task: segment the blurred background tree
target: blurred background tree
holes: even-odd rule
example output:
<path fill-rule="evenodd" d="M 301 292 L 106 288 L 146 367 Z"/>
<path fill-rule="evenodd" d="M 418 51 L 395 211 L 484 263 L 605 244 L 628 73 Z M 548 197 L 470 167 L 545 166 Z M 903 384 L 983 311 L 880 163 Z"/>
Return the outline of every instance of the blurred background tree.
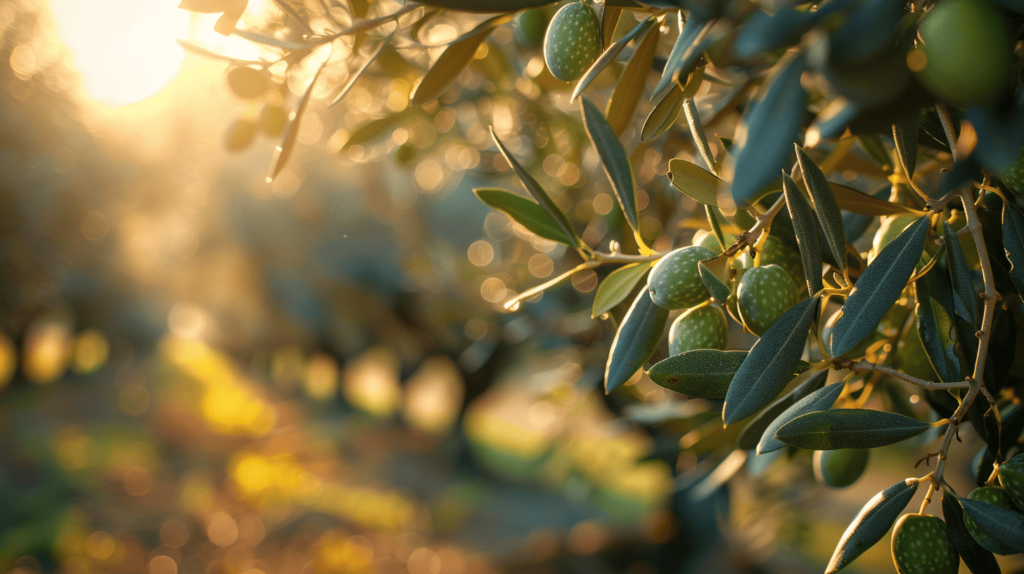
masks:
<path fill-rule="evenodd" d="M 635 284 L 604 309 L 594 309 L 595 292 L 612 268 L 586 268 L 539 294 L 527 291 L 582 264 L 580 252 L 486 207 L 472 190 L 521 187 L 489 130 L 548 192 L 588 249 L 627 253 L 685 245 L 708 225 L 705 208 L 664 177 L 675 158 L 707 167 L 726 156 L 754 86 L 763 82 L 785 46 L 754 43 L 743 57 L 717 49 L 730 32 L 707 26 L 708 43 L 670 84 L 669 99 L 650 100 L 681 29 L 673 11 L 624 1 L 600 6 L 602 44 L 622 49 L 585 81 L 627 149 L 636 185 L 636 222 L 625 216 L 572 96 L 575 85 L 554 78 L 544 61 L 543 37 L 556 5 L 521 11 L 471 2 L 462 5 L 494 14 L 446 10 L 443 2 L 242 0 L 165 2 L 11 0 L 0 7 L 0 135 L 3 338 L 0 342 L 0 570 L 28 572 L 388 572 L 422 574 L 497 572 L 821 572 L 846 525 L 870 496 L 906 476 L 924 441 L 876 451 L 865 475 L 846 491 L 816 488 L 810 453 L 795 454 L 788 465 L 736 461 L 736 428 L 721 430 L 721 400 L 682 400 L 641 373 L 610 395 L 603 392 L 606 356 Z M 895 174 L 891 119 L 926 106 L 923 87 L 881 57 L 866 88 L 854 65 L 835 61 L 829 71 L 847 107 L 812 102 L 827 140 L 857 121 L 878 133 L 812 150 L 816 161 L 847 145 L 830 170 L 861 191 L 900 189 L 897 200 L 914 209 L 922 203 Z M 966 493 L 974 482 L 970 459 L 985 443 L 965 429 L 947 478 Z M 922 149 L 918 178 L 937 178 L 951 155 L 940 128 Z M 884 404 L 925 418 L 922 397 L 886 381 Z M 1004 371 L 1014 372 L 1019 300 L 1003 320 Z M 850 571 L 890 571 L 893 562 L 882 543 L 851 565 Z M 860 224 L 859 251 L 867 254 L 879 223 L 847 213 L 850 228 Z M 705 161 L 686 119 L 695 112 L 716 154 Z M 729 348 L 747 349 L 758 339 L 733 321 Z M 687 17 L 706 23 L 722 6 L 687 5 Z M 792 225 L 778 224 L 776 234 L 796 253 Z M 1019 556 L 999 559 L 1006 572 L 1022 568 Z M 726 233 L 745 230 L 729 210 Z"/>

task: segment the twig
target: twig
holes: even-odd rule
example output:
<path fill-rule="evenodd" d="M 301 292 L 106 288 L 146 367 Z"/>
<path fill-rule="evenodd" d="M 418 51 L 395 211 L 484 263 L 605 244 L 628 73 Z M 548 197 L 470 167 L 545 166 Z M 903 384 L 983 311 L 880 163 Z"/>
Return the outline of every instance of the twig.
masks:
<path fill-rule="evenodd" d="M 956 143 L 956 137 L 951 116 L 947 106 L 943 103 L 936 103 L 936 110 L 943 128 L 948 143 L 950 147 L 954 163 L 960 161 L 959 154 Z"/>
<path fill-rule="evenodd" d="M 779 197 L 776 201 L 767 211 L 760 215 L 757 222 L 749 230 L 745 231 L 738 236 L 736 242 L 722 253 L 725 257 L 733 255 L 739 251 L 745 246 L 750 243 L 751 238 L 756 239 L 764 228 L 770 225 L 775 216 L 785 203 L 784 195 Z"/>
<path fill-rule="evenodd" d="M 927 381 L 907 374 L 892 368 L 862 360 L 855 362 L 838 358 L 833 360 L 836 367 L 856 371 L 882 373 L 907 382 L 928 390 L 944 390 L 968 388 L 972 385 L 970 380 L 948 382 L 937 382 Z"/>

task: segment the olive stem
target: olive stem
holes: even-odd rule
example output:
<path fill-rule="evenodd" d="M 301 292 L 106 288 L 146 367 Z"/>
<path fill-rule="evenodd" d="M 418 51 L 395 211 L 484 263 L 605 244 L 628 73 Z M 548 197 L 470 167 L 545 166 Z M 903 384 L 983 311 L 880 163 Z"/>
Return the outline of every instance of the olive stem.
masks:
<path fill-rule="evenodd" d="M 955 132 L 951 115 L 947 106 L 940 102 L 936 104 L 936 110 L 943 128 L 948 143 L 951 150 L 954 163 L 960 161 L 959 153 L 957 149 Z"/>
<path fill-rule="evenodd" d="M 855 371 L 872 372 L 879 372 L 915 385 L 928 390 L 945 390 L 966 388 L 970 388 L 971 384 L 970 380 L 947 382 L 937 382 L 927 381 L 907 374 L 892 368 L 862 360 L 854 362 L 848 360 L 836 359 L 833 363 L 839 368 L 843 368 Z"/>

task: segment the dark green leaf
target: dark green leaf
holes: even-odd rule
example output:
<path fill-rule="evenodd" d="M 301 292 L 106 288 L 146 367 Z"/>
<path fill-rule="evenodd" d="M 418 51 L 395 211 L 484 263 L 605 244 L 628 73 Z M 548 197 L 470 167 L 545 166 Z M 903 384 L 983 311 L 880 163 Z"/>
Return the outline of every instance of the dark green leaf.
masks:
<path fill-rule="evenodd" d="M 840 208 L 855 213 L 874 216 L 891 215 L 923 215 L 924 212 L 884 200 L 861 192 L 842 185 L 830 182 L 830 186 Z"/>
<path fill-rule="evenodd" d="M 881 252 L 862 274 L 844 305 L 843 314 L 835 324 L 831 338 L 831 351 L 834 356 L 840 356 L 850 351 L 865 337 L 873 332 L 882 317 L 898 299 L 921 256 L 929 227 L 929 218 L 925 216 L 909 226 Z"/>
<path fill-rule="evenodd" d="M 607 104 L 606 117 L 616 136 L 620 136 L 631 123 L 641 96 L 655 56 L 660 36 L 660 26 L 654 26 L 643 37 L 624 69 Z"/>
<path fill-rule="evenodd" d="M 800 78 L 806 66 L 806 56 L 802 53 L 785 64 L 769 86 L 761 86 L 766 94 L 748 110 L 744 117 L 747 133 L 743 147 L 736 153 L 732 194 L 737 206 L 742 207 L 753 203 L 786 165 L 804 118 L 807 95 L 801 84 Z"/>
<path fill-rule="evenodd" d="M 954 327 L 954 315 L 952 295 L 945 275 L 932 271 L 915 281 L 915 295 L 917 303 L 915 310 L 917 325 L 921 341 L 929 360 L 942 382 L 950 382 L 962 380 L 960 363 L 955 351 L 955 345 L 950 334 Z"/>
<path fill-rule="evenodd" d="M 899 160 L 904 171 L 908 178 L 913 178 L 916 167 L 918 149 L 919 113 L 917 111 L 908 115 L 900 121 L 894 123 L 892 127 L 895 146 Z"/>
<path fill-rule="evenodd" d="M 457 39 L 447 47 L 413 91 L 410 97 L 410 104 L 419 106 L 433 101 L 443 94 L 473 59 L 480 45 L 486 40 L 496 27 L 510 21 L 515 13 L 507 13 L 488 19 Z"/>
<path fill-rule="evenodd" d="M 787 7 L 779 7 L 772 15 L 760 10 L 751 14 L 740 29 L 733 46 L 733 53 L 739 60 L 751 60 L 789 44 L 796 39 L 819 19 L 818 11 L 802 11 Z"/>
<path fill-rule="evenodd" d="M 675 84 L 654 107 L 645 121 L 641 131 L 641 141 L 645 143 L 658 137 L 674 125 L 682 108 L 684 100 L 682 89 Z"/>
<path fill-rule="evenodd" d="M 751 349 L 748 356 L 737 373 L 727 395 L 723 411 L 723 419 L 726 425 L 737 422 L 755 413 L 775 399 L 791 379 L 790 375 L 802 355 L 811 322 L 816 314 L 819 298 L 813 297 L 798 303 L 777 320 Z"/>
<path fill-rule="evenodd" d="M 274 166 L 268 180 L 275 180 L 286 164 L 292 152 L 299 133 L 299 125 L 307 107 L 314 87 L 328 60 L 324 60 L 311 80 L 297 107 L 293 117 L 285 131 L 281 144 L 276 148 L 275 157 L 273 161 Z"/>
<path fill-rule="evenodd" d="M 587 134 L 597 151 L 605 172 L 611 183 L 614 192 L 627 221 L 634 231 L 639 231 L 637 203 L 632 171 L 629 159 L 615 133 L 596 106 L 587 97 L 581 97 L 581 109 Z"/>
<path fill-rule="evenodd" d="M 681 31 L 668 57 L 660 80 L 653 93 L 657 97 L 672 84 L 677 83 L 684 74 L 688 74 L 695 65 L 697 60 L 708 45 L 707 30 L 714 22 L 692 16 L 684 24 L 682 11 L 678 12 L 679 24 Z M 697 39 L 703 37 L 698 44 Z"/>
<path fill-rule="evenodd" d="M 776 437 L 777 431 L 789 422 L 802 415 L 813 412 L 824 411 L 830 409 L 843 391 L 845 384 L 833 384 L 816 391 L 795 402 L 765 428 L 757 445 L 757 453 L 762 454 L 783 448 L 787 445 Z"/>
<path fill-rule="evenodd" d="M 970 534 L 964 522 L 964 510 L 955 495 L 944 492 L 941 503 L 949 537 L 961 558 L 973 574 L 999 574 L 1001 570 L 993 554 L 979 545 Z"/>
<path fill-rule="evenodd" d="M 730 383 L 748 353 L 744 351 L 724 351 L 709 349 L 698 349 L 674 355 L 655 364 L 647 373 L 653 381 L 663 387 L 689 396 L 708 399 L 720 399 L 725 397 Z M 808 370 L 812 365 L 803 361 L 799 361 L 787 376 L 789 380 Z"/>
<path fill-rule="evenodd" d="M 691 134 L 703 160 L 710 169 L 715 170 L 715 162 L 708 141 L 704 132 L 696 106 L 692 98 L 688 98 L 684 102 L 683 108 Z"/>
<path fill-rule="evenodd" d="M 576 86 L 569 100 L 574 101 L 585 89 L 619 54 L 633 38 L 649 29 L 656 23 L 654 17 L 649 17 L 636 26 L 621 39 L 607 47 L 604 51 L 578 81 Z"/>
<path fill-rule="evenodd" d="M 815 217 L 813 212 L 795 183 L 787 174 L 783 173 L 783 187 L 786 201 L 800 252 L 809 293 L 818 293 L 823 288 L 822 279 L 822 260 Z"/>
<path fill-rule="evenodd" d="M 860 449 L 881 447 L 900 442 L 932 428 L 931 424 L 899 414 L 868 409 L 837 409 L 827 411 L 813 412 L 799 416 L 781 427 L 776 433 L 776 438 L 790 445 L 811 450 L 830 450 L 854 448 Z"/>
<path fill-rule="evenodd" d="M 950 275 L 952 281 L 954 305 L 955 312 L 969 322 L 975 323 L 977 314 L 975 291 L 968 264 L 961 244 L 958 237 L 951 227 L 948 222 L 944 222 L 944 238 Z"/>
<path fill-rule="evenodd" d="M 507 150 L 491 127 L 491 135 L 502 155 L 514 170 L 526 189 L 545 210 L 564 232 L 565 236 L 571 238 L 575 247 L 581 247 L 585 245 L 573 229 L 567 217 L 550 198 L 547 193 L 540 185 Z"/>
<path fill-rule="evenodd" d="M 624 300 L 644 277 L 651 266 L 651 262 L 643 262 L 625 266 L 618 269 L 609 274 L 598 287 L 594 298 L 592 314 L 593 319 L 607 312 Z"/>
<path fill-rule="evenodd" d="M 845 269 L 846 257 L 846 243 L 841 210 L 830 184 L 821 170 L 797 144 L 795 148 L 797 157 L 804 180 L 811 197 L 815 212 L 823 230 L 832 254 L 841 272 Z"/>
<path fill-rule="evenodd" d="M 669 315 L 669 311 L 653 303 L 648 289 L 642 289 L 624 318 L 613 340 L 605 371 L 605 391 L 611 392 L 629 380 L 654 353 L 661 338 Z"/>
<path fill-rule="evenodd" d="M 708 260 L 698 262 L 698 272 L 705 287 L 715 300 L 720 304 L 724 305 L 730 294 L 730 286 L 729 288 L 731 267 L 730 257 L 724 256 L 719 256 Z"/>
<path fill-rule="evenodd" d="M 743 429 L 737 441 L 737 448 L 748 450 L 755 450 L 761 441 L 765 431 L 781 414 L 798 401 L 822 387 L 828 378 L 829 370 L 824 370 L 813 374 L 792 391 L 770 405 L 753 418 Z M 830 405 L 822 408 L 829 408 Z"/>
<path fill-rule="evenodd" d="M 698 349 L 672 356 L 655 364 L 647 373 L 654 382 L 666 388 L 689 396 L 710 399 L 720 399 L 725 397 L 730 383 L 734 375 L 747 355 L 746 351 L 723 351 L 708 349 Z"/>
<path fill-rule="evenodd" d="M 681 192 L 701 204 L 716 207 L 720 207 L 718 203 L 718 191 L 725 182 L 721 179 L 693 163 L 681 158 L 674 158 L 669 161 L 669 171 L 667 175 L 672 185 Z"/>
<path fill-rule="evenodd" d="M 505 214 L 531 232 L 543 238 L 572 246 L 572 241 L 551 217 L 543 207 L 527 198 L 506 190 L 491 188 L 481 188 L 472 190 L 481 202 Z"/>
<path fill-rule="evenodd" d="M 997 542 L 1018 552 L 1024 552 L 1024 515 L 1019 512 L 967 498 L 958 498 L 966 514 L 971 517 L 984 532 L 988 534 Z"/>
<path fill-rule="evenodd" d="M 1002 230 L 1004 249 L 1007 259 L 1011 264 L 1009 274 L 1013 284 L 1016 288 L 1018 293 L 1024 293 L 1024 215 L 1011 205 L 1004 206 Z"/>
<path fill-rule="evenodd" d="M 884 537 L 917 491 L 919 481 L 905 481 L 892 485 L 876 495 L 863 507 L 844 533 L 827 567 L 825 574 L 833 574 L 846 566 Z"/>
<path fill-rule="evenodd" d="M 836 139 L 842 136 L 850 122 L 862 111 L 862 105 L 848 100 L 842 97 L 837 97 L 819 113 L 806 131 L 804 147 L 816 147 L 824 139 Z"/>

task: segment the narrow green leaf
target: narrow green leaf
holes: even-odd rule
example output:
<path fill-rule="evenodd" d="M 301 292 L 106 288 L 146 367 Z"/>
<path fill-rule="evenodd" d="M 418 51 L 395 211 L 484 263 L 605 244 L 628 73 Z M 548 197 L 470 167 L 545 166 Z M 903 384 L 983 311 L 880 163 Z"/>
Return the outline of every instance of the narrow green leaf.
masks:
<path fill-rule="evenodd" d="M 574 101 L 599 74 L 617 57 L 633 38 L 649 29 L 656 23 L 654 17 L 649 17 L 640 23 L 624 36 L 614 43 L 608 46 L 591 66 L 583 75 L 577 83 L 570 97 L 570 102 Z"/>
<path fill-rule="evenodd" d="M 715 301 L 725 306 L 726 300 L 729 296 L 731 291 L 729 286 L 730 282 L 731 262 L 729 256 L 719 256 L 714 258 L 698 262 L 698 272 L 705 287 L 715 300 Z"/>
<path fill-rule="evenodd" d="M 947 532 L 952 543 L 963 561 L 974 574 L 1001 573 L 1000 568 L 993 554 L 979 545 L 970 534 L 964 522 L 964 512 L 962 506 L 956 496 L 944 491 L 941 504 L 944 520 L 947 526 Z"/>
<path fill-rule="evenodd" d="M 1024 552 L 1024 514 L 994 505 L 966 498 L 958 498 L 966 514 L 975 521 L 980 528 L 997 542 L 1018 552 Z"/>
<path fill-rule="evenodd" d="M 726 425 L 735 423 L 755 413 L 775 399 L 792 378 L 788 376 L 799 361 L 805 345 L 810 325 L 816 314 L 819 298 L 812 297 L 797 304 L 776 321 L 751 349 L 749 355 L 737 373 L 727 395 L 723 410 L 723 419 Z"/>
<path fill-rule="evenodd" d="M 691 134 L 696 146 L 700 153 L 702 158 L 708 167 L 715 171 L 715 161 L 709 144 L 703 129 L 693 98 L 689 98 L 684 101 L 683 108 Z"/>
<path fill-rule="evenodd" d="M 833 574 L 845 567 L 884 537 L 916 493 L 919 482 L 905 480 L 892 485 L 876 495 L 863 507 L 844 533 L 826 569 L 825 574 Z"/>
<path fill-rule="evenodd" d="M 737 447 L 746 450 L 756 450 L 767 428 L 783 413 L 798 401 L 821 388 L 827 380 L 830 371 L 826 369 L 813 374 L 793 390 L 774 402 L 753 418 L 743 429 L 737 441 Z M 830 408 L 830 404 L 823 408 Z M 757 454 L 766 454 L 759 451 Z"/>
<path fill-rule="evenodd" d="M 667 176 L 674 187 L 692 199 L 704 205 L 709 205 L 715 207 L 721 207 L 718 202 L 718 191 L 723 187 L 724 181 L 716 176 L 693 163 L 681 158 L 674 158 L 669 161 L 669 170 Z"/>
<path fill-rule="evenodd" d="M 615 31 L 620 20 L 623 9 L 624 8 L 606 5 L 602 13 L 601 24 L 602 22 L 602 46 L 608 46 L 611 44 Z"/>
<path fill-rule="evenodd" d="M 834 326 L 831 338 L 831 351 L 834 356 L 840 356 L 850 351 L 865 337 L 873 332 L 883 316 L 898 299 L 920 258 L 929 227 L 929 218 L 925 216 L 909 226 L 880 253 L 861 275 L 843 307 L 843 314 Z"/>
<path fill-rule="evenodd" d="M 976 320 L 977 314 L 976 302 L 977 298 L 966 257 L 958 237 L 951 227 L 948 222 L 944 222 L 944 239 L 953 289 L 954 307 L 956 314 L 973 324 Z"/>
<path fill-rule="evenodd" d="M 787 205 L 790 214 L 802 261 L 809 294 L 818 293 L 823 288 L 822 279 L 822 257 L 818 238 L 817 225 L 814 214 L 795 182 L 788 175 L 783 172 L 783 187 Z"/>
<path fill-rule="evenodd" d="M 616 136 L 620 136 L 632 122 L 649 74 L 656 52 L 660 35 L 660 26 L 653 26 L 643 37 L 636 49 L 633 53 L 619 78 L 607 104 L 606 117 Z"/>
<path fill-rule="evenodd" d="M 892 126 L 894 140 L 898 158 L 907 177 L 912 178 L 916 168 L 918 149 L 918 138 L 920 115 L 916 110 Z"/>
<path fill-rule="evenodd" d="M 390 133 L 391 129 L 405 121 L 416 108 L 406 108 L 405 111 L 370 121 L 362 125 L 352 132 L 344 145 L 342 146 L 341 151 L 346 151 L 356 145 L 361 145 L 374 139 L 384 134 L 385 132 Z"/>
<path fill-rule="evenodd" d="M 619 268 L 608 275 L 597 288 L 593 303 L 592 318 L 596 318 L 609 311 L 624 300 L 644 277 L 653 264 L 650 262 L 643 262 L 629 265 Z"/>
<path fill-rule="evenodd" d="M 624 318 L 613 340 L 605 371 L 605 391 L 609 393 L 628 381 L 654 353 L 661 338 L 669 315 L 669 311 L 653 303 L 648 289 L 642 289 Z"/>
<path fill-rule="evenodd" d="M 1024 215 L 1013 206 L 1004 206 L 1002 227 L 1004 250 L 1007 258 L 1011 264 L 1009 274 L 1012 282 L 1019 293 L 1024 293 Z"/>
<path fill-rule="evenodd" d="M 768 185 L 777 178 L 780 170 L 786 167 L 804 117 L 807 95 L 801 84 L 800 78 L 806 66 L 807 58 L 804 53 L 783 64 L 770 85 L 761 87 L 765 95 L 748 110 L 744 117 L 747 132 L 744 144 L 735 155 L 734 180 L 732 184 L 732 194 L 737 207 L 744 207 L 756 201 Z"/>
<path fill-rule="evenodd" d="M 674 125 L 680 113 L 684 101 L 683 90 L 676 85 L 670 90 L 665 95 L 654 107 L 645 121 L 641 131 L 641 141 L 645 143 L 655 139 Z"/>
<path fill-rule="evenodd" d="M 710 399 L 720 399 L 725 397 L 731 380 L 747 355 L 746 351 L 724 351 L 708 349 L 698 349 L 672 356 L 655 364 L 647 373 L 654 382 L 663 387 L 689 396 Z"/>
<path fill-rule="evenodd" d="M 493 188 L 480 188 L 472 190 L 480 201 L 492 208 L 502 212 L 531 232 L 543 238 L 572 246 L 573 242 L 543 207 L 533 201 L 510 191 Z"/>
<path fill-rule="evenodd" d="M 491 135 L 502 155 L 514 170 L 526 189 L 545 210 L 564 232 L 566 236 L 572 239 L 572 246 L 579 248 L 585 245 L 573 229 L 571 224 L 566 216 L 553 201 L 544 189 L 540 185 L 510 153 L 497 136 L 492 127 Z"/>
<path fill-rule="evenodd" d="M 931 424 L 899 414 L 868 409 L 835 409 L 804 414 L 783 425 L 776 433 L 776 438 L 790 445 L 810 450 L 830 450 L 856 448 L 860 449 L 881 447 L 897 443 L 917 435 L 931 428 Z"/>
<path fill-rule="evenodd" d="M 634 231 L 639 231 L 637 202 L 631 166 L 627 155 L 613 130 L 596 106 L 587 97 L 581 97 L 581 110 L 587 135 L 597 151 L 603 167 L 627 221 Z"/>
<path fill-rule="evenodd" d="M 802 173 L 819 221 L 823 229 L 831 251 L 841 271 L 845 270 L 846 262 L 846 242 L 841 210 L 839 205 L 830 185 L 823 172 L 797 144 L 795 148 L 798 161 Z"/>
<path fill-rule="evenodd" d="M 410 104 L 418 106 L 434 101 L 443 94 L 473 59 L 479 46 L 488 38 L 495 28 L 513 19 L 514 13 L 507 13 L 486 20 L 478 25 L 472 30 L 460 37 L 447 47 L 413 91 L 410 98 Z"/>
<path fill-rule="evenodd" d="M 662 77 L 653 93 L 657 97 L 673 83 L 677 83 L 684 74 L 688 74 L 696 64 L 698 59 L 710 43 L 707 32 L 714 23 L 691 15 L 690 19 L 684 23 L 682 11 L 679 11 L 679 19 L 680 33 L 667 59 L 663 72 Z"/>
<path fill-rule="evenodd" d="M 389 43 L 391 35 L 382 40 L 373 51 L 366 59 L 358 69 L 351 73 L 345 84 L 328 107 L 333 107 L 342 101 L 369 66 L 375 61 L 382 51 Z"/>
<path fill-rule="evenodd" d="M 933 270 L 915 281 L 915 293 L 916 303 L 915 312 L 917 325 L 921 341 L 929 360 L 942 382 L 950 382 L 962 380 L 960 363 L 955 351 L 955 345 L 950 333 L 954 327 L 954 315 L 952 294 L 945 275 Z"/>
<path fill-rule="evenodd" d="M 776 434 L 781 427 L 798 417 L 811 412 L 825 411 L 831 408 L 842 392 L 845 384 L 840 383 L 830 385 L 814 392 L 794 403 L 774 420 L 763 432 L 757 445 L 757 453 L 761 454 L 774 451 L 782 448 L 787 445 L 776 437 Z M 824 371 L 826 378 L 828 371 Z"/>
<path fill-rule="evenodd" d="M 724 351 L 709 349 L 698 349 L 671 356 L 655 364 L 646 374 L 655 382 L 665 388 L 688 396 L 707 399 L 720 399 L 725 397 L 729 386 L 735 374 L 748 354 L 746 351 Z M 788 381 L 810 369 L 811 364 L 800 360 L 788 375 Z"/>
<path fill-rule="evenodd" d="M 307 107 L 314 87 L 328 60 L 324 60 L 311 80 L 309 85 L 299 102 L 296 110 L 283 136 L 281 145 L 277 146 L 273 162 L 274 166 L 267 181 L 275 180 L 286 164 L 292 152 L 299 133 L 299 125 Z"/>
<path fill-rule="evenodd" d="M 872 196 L 839 184 L 828 182 L 840 208 L 854 213 L 873 216 L 894 215 L 922 215 L 926 212 L 917 210 Z"/>

